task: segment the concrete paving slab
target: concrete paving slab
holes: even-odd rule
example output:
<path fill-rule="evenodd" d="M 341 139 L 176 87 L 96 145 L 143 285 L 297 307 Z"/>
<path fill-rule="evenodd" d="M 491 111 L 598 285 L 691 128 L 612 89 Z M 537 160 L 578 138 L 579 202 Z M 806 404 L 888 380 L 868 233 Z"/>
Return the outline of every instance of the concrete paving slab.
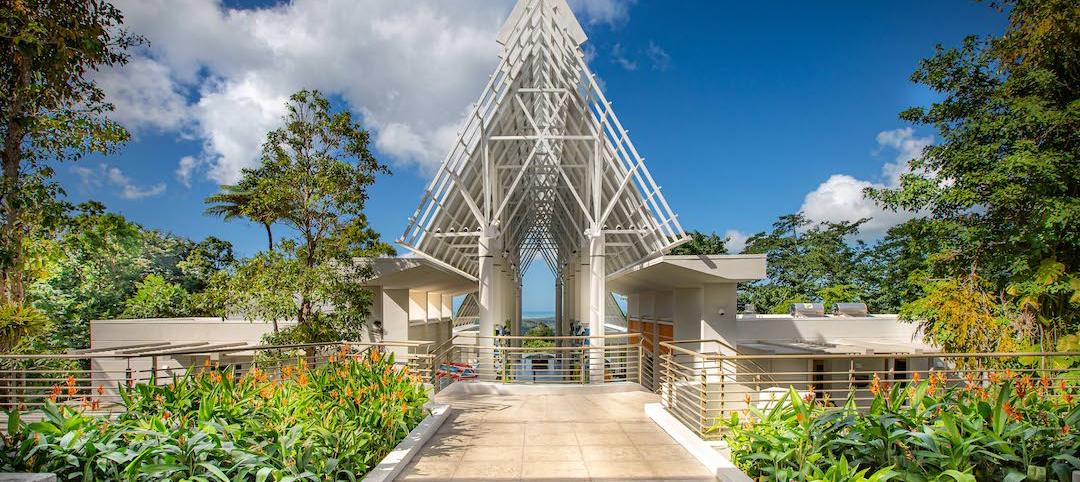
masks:
<path fill-rule="evenodd" d="M 436 396 L 436 401 L 451 405 L 451 413 L 444 424 L 397 480 L 451 481 L 472 480 L 660 481 L 713 480 L 707 469 L 644 414 L 645 404 L 658 402 L 658 397 L 635 386 L 541 386 L 530 387 L 461 383 L 465 388 L 445 391 Z"/>

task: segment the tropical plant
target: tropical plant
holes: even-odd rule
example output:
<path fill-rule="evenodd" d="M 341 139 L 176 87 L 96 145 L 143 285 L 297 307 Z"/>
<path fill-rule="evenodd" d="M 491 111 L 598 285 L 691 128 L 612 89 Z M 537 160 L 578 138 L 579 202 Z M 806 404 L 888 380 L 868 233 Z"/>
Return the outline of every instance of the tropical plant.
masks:
<path fill-rule="evenodd" d="M 10 353 L 24 338 L 38 334 L 45 330 L 49 321 L 45 313 L 35 308 L 22 305 L 6 304 L 0 304 L 0 353 Z"/>
<path fill-rule="evenodd" d="M 10 413 L 7 433 L 0 437 L 0 472 L 55 472 L 61 480 L 140 481 L 181 480 L 250 481 L 359 480 L 422 420 L 427 395 L 418 377 L 394 366 L 393 356 L 373 351 L 357 355 L 344 348 L 325 365 L 310 369 L 302 359 L 274 373 L 253 369 L 241 375 L 230 369 L 207 364 L 164 383 L 120 387 L 127 411 L 115 419 L 92 416 L 83 411 L 98 405 L 96 399 L 66 400 L 64 387 L 56 387 L 53 403 L 46 404 L 40 421 L 24 422 L 20 413 Z"/>
<path fill-rule="evenodd" d="M 750 476 L 772 481 L 807 480 L 864 480 L 866 472 L 881 480 L 974 482 L 979 481 L 1069 481 L 1073 470 L 1080 470 L 1080 406 L 1077 402 L 1075 376 L 1071 381 L 1021 376 L 1007 370 L 992 376 L 988 385 L 969 376 L 959 385 L 948 386 L 944 375 L 931 374 L 929 380 L 887 384 L 875 376 L 869 388 L 874 397 L 868 410 L 861 410 L 854 404 L 854 393 L 842 407 L 832 407 L 827 399 L 802 398 L 793 390 L 766 410 L 753 407 L 720 422 L 716 428 L 724 430 L 735 462 Z"/>

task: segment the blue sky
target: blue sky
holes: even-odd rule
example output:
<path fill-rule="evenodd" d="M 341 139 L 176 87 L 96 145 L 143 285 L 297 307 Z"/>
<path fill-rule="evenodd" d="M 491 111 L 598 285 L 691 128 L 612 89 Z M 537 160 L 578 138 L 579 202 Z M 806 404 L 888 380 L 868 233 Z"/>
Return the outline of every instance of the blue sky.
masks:
<path fill-rule="evenodd" d="M 851 219 L 873 214 L 869 238 L 905 217 L 879 212 L 857 193 L 868 184 L 890 185 L 904 161 L 933 139 L 933 132 L 908 127 L 896 117 L 903 108 L 931 102 L 933 95 L 909 82 L 908 76 L 937 43 L 956 45 L 966 34 L 995 34 L 1004 29 L 1005 17 L 984 4 L 967 1 L 863 2 L 759 2 L 579 0 L 572 2 L 590 37 L 586 48 L 608 96 L 685 228 L 732 234 L 734 249 L 743 236 L 767 229 L 777 216 L 803 210 L 814 219 Z M 314 87 L 331 94 L 339 107 L 354 110 L 375 133 L 377 155 L 395 171 L 375 184 L 367 210 L 371 223 L 391 242 L 400 234 L 467 105 L 475 99 L 498 59 L 494 36 L 513 3 L 508 0 L 460 0 L 401 2 L 394 0 L 299 0 L 289 3 L 141 0 L 120 0 L 131 29 L 151 39 L 126 68 L 99 74 L 99 80 L 118 106 L 117 118 L 132 130 L 136 138 L 115 156 L 91 158 L 57 169 L 72 201 L 94 199 L 142 224 L 198 239 L 212 234 L 233 242 L 241 254 L 253 254 L 264 242 L 260 227 L 203 216 L 202 199 L 254 160 L 259 139 L 280 117 L 281 99 L 297 88 Z M 551 276 L 541 266 L 526 279 L 525 311 L 546 310 L 552 304 Z"/>

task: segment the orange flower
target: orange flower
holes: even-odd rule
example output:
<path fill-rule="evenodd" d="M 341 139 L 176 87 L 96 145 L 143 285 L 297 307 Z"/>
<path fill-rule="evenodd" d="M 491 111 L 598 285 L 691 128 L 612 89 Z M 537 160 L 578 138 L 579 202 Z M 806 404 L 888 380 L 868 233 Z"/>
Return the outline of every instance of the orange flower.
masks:
<path fill-rule="evenodd" d="M 171 417 L 171 413 L 169 411 L 165 411 L 162 415 L 163 419 L 167 421 Z"/>
<path fill-rule="evenodd" d="M 1061 431 L 1063 435 L 1068 435 L 1070 431 L 1071 430 L 1070 425 L 1066 424 L 1064 426 L 1063 424 Z"/>
<path fill-rule="evenodd" d="M 66 378 L 66 384 L 70 387 L 75 385 L 76 381 L 74 376 L 70 375 L 69 374 Z"/>
<path fill-rule="evenodd" d="M 93 399 L 90 404 L 90 408 L 93 410 L 98 410 L 99 406 L 100 405 L 98 400 L 97 399 Z"/>
<path fill-rule="evenodd" d="M 796 420 L 800 422 L 802 422 L 804 418 L 803 414 L 801 412 L 797 412 L 796 415 Z"/>
<path fill-rule="evenodd" d="M 332 390 L 330 393 L 331 398 L 336 399 L 338 398 L 338 394 L 337 390 Z"/>
<path fill-rule="evenodd" d="M 230 382 L 232 382 L 234 377 L 232 372 L 228 372 L 225 376 L 226 380 L 227 380 Z"/>
<path fill-rule="evenodd" d="M 1010 403 L 1006 402 L 1003 407 L 1004 412 L 1011 418 L 1016 421 L 1022 420 L 1022 414 L 1015 410 Z"/>
<path fill-rule="evenodd" d="M 260 391 L 260 396 L 264 398 L 265 399 L 269 399 L 272 395 L 273 394 L 272 390 L 268 385 L 267 387 L 263 387 Z"/>
<path fill-rule="evenodd" d="M 68 397 L 73 396 L 77 393 L 77 389 L 73 386 L 69 386 L 67 390 Z"/>
<path fill-rule="evenodd" d="M 918 383 L 919 383 L 921 379 L 921 375 L 919 372 L 915 372 L 912 377 L 912 382 L 917 384 Z"/>
<path fill-rule="evenodd" d="M 97 389 L 97 394 L 98 392 L 99 396 L 104 394 L 105 390 L 103 386 L 104 385 L 99 385 Z"/>
<path fill-rule="evenodd" d="M 881 380 L 876 372 L 873 376 L 869 389 L 872 394 L 876 396 L 881 390 Z M 749 398 L 748 394 L 746 398 Z"/>
<path fill-rule="evenodd" d="M 298 376 L 297 382 L 299 385 L 304 386 L 308 383 L 308 379 L 305 373 L 300 373 L 299 378 Z"/>

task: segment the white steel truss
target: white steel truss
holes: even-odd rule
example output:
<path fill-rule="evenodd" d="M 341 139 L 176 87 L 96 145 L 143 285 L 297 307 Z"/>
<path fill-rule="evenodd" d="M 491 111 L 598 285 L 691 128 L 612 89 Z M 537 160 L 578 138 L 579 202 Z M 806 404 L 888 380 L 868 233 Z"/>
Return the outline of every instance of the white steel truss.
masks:
<path fill-rule="evenodd" d="M 477 302 L 480 333 L 491 334 L 495 325 L 508 321 L 519 331 L 522 275 L 537 260 L 542 260 L 556 275 L 557 334 L 566 334 L 573 322 L 586 323 L 592 335 L 603 335 L 607 301 L 606 276 L 662 254 L 688 238 L 585 61 L 581 45 L 588 39 L 564 0 L 519 0 L 498 37 L 503 49 L 499 65 L 463 123 L 457 139 L 422 198 L 399 243 L 415 253 L 478 282 Z M 603 359 L 589 361 L 591 368 L 602 373 Z"/>
<path fill-rule="evenodd" d="M 684 240 L 686 235 L 644 162 L 586 64 L 581 46 L 587 37 L 563 0 L 520 0 L 499 36 L 503 49 L 499 65 L 466 120 L 458 138 L 425 193 L 399 242 L 408 248 L 472 278 L 478 276 L 478 237 L 486 232 L 497 233 L 504 263 L 518 280 L 534 259 L 542 259 L 560 279 L 589 236 L 602 235 L 606 244 L 606 270 L 608 274 L 661 253 Z"/>

